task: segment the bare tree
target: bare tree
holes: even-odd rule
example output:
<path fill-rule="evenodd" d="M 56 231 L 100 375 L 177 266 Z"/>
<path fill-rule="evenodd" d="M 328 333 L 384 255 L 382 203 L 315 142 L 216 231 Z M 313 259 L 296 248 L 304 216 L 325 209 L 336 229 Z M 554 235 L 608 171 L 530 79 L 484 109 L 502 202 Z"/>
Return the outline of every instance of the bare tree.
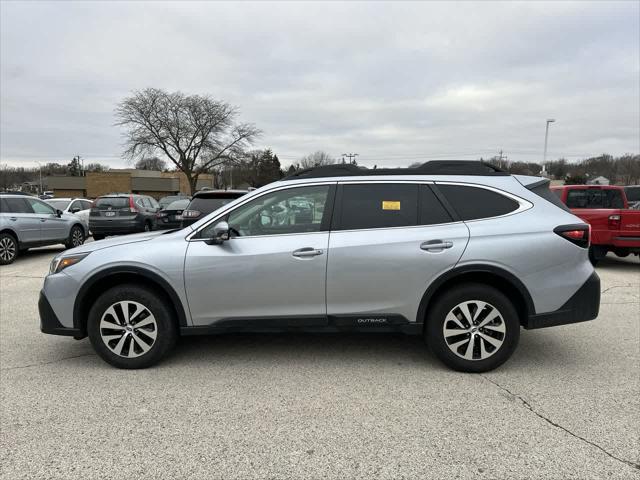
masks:
<path fill-rule="evenodd" d="M 194 95 L 186 95 L 180 92 L 169 93 L 160 89 L 149 88 L 134 93 L 119 103 L 116 109 L 117 125 L 126 128 L 125 155 L 132 159 L 155 154 L 164 155 L 186 176 L 193 194 L 200 175 L 219 165 L 236 161 L 261 133 L 253 124 L 236 123 L 238 109 L 224 102 L 215 100 L 208 96 Z"/>
<path fill-rule="evenodd" d="M 304 169 L 327 165 L 331 165 L 337 163 L 336 159 L 332 157 L 327 153 L 323 151 L 317 151 L 302 158 L 299 163 L 299 168 Z"/>
<path fill-rule="evenodd" d="M 135 168 L 141 170 L 155 170 L 162 171 L 166 169 L 166 162 L 162 159 L 156 156 L 152 157 L 146 157 L 142 158 L 135 163 Z"/>

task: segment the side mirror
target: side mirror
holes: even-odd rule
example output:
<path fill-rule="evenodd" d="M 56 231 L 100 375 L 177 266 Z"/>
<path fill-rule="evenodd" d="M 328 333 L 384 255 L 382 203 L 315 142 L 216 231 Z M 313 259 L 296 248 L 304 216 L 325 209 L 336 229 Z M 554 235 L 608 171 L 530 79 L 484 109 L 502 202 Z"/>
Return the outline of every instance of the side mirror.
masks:
<path fill-rule="evenodd" d="M 63 213 L 60 209 L 56 209 L 56 213 L 57 217 L 61 218 L 60 217 L 64 214 Z"/>
<path fill-rule="evenodd" d="M 75 214 L 76 213 L 80 211 L 80 208 L 76 207 L 75 207 L 71 209 L 71 213 Z"/>
<path fill-rule="evenodd" d="M 230 239 L 230 227 L 226 221 L 219 221 L 213 228 L 213 237 L 209 239 L 205 242 L 211 245 L 219 245 L 226 241 Z"/>

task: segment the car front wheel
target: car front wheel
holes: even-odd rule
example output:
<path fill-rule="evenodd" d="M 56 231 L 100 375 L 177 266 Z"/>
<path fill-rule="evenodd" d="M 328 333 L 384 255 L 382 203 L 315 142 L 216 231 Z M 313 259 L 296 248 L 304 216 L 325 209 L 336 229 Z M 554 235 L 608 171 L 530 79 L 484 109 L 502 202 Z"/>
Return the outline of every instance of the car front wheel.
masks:
<path fill-rule="evenodd" d="M 464 284 L 451 289 L 438 298 L 428 314 L 425 332 L 427 343 L 434 354 L 445 364 L 451 368 L 460 371 L 477 373 L 492 370 L 504 363 L 513 353 L 518 343 L 520 331 L 520 322 L 515 308 L 505 295 L 496 289 L 482 284 Z"/>
<path fill-rule="evenodd" d="M 101 295 L 90 310 L 87 327 L 89 338 L 95 350 L 105 361 L 118 368 L 129 369 L 145 368 L 156 364 L 172 349 L 177 337 L 177 328 L 173 317 L 171 308 L 162 297 L 152 290 L 134 285 L 122 285 L 110 289 Z"/>

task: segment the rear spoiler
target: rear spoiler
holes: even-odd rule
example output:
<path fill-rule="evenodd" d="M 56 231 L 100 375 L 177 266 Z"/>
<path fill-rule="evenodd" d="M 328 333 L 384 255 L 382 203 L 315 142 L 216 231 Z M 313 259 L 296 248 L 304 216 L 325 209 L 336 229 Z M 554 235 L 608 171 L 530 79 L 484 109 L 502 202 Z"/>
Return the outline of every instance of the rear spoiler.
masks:
<path fill-rule="evenodd" d="M 534 176 L 520 175 L 513 175 L 514 178 L 526 188 L 530 190 L 541 186 L 546 184 L 550 184 L 550 180 L 546 178 Z"/>

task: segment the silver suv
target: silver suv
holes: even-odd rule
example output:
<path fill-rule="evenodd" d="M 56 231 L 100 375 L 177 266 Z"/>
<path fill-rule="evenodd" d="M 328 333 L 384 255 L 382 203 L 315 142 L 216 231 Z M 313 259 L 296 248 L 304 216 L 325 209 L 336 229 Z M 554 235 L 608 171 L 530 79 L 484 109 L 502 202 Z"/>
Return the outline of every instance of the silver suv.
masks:
<path fill-rule="evenodd" d="M 88 233 L 87 225 L 76 215 L 65 213 L 41 200 L 28 195 L 0 194 L 0 265 L 10 264 L 16 259 L 20 252 L 24 252 L 30 248 L 56 244 L 63 244 L 68 248 L 78 247 L 83 244 Z"/>
<path fill-rule="evenodd" d="M 56 257 L 45 280 L 39 304 L 42 332 L 83 338 L 88 335 L 99 356 L 119 368 L 141 368 L 155 364 L 168 353 L 178 336 L 244 331 L 401 332 L 423 335 L 434 354 L 451 368 L 471 372 L 484 372 L 503 364 L 516 349 L 521 327 L 532 329 L 595 319 L 599 311 L 600 281 L 588 259 L 589 226 L 566 210 L 549 190 L 547 179 L 506 174 L 480 162 L 429 162 L 417 168 L 367 170 L 344 164 L 307 170 L 254 191 L 222 207 L 185 229 L 174 231 L 146 233 L 89 244 Z"/>

